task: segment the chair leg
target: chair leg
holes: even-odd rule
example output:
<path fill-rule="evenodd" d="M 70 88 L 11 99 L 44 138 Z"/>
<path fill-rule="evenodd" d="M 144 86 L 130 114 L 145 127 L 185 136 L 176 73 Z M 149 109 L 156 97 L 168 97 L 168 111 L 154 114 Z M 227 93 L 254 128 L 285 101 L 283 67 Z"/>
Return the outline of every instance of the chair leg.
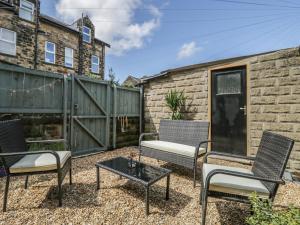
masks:
<path fill-rule="evenodd" d="M 200 205 L 202 205 L 203 195 L 204 189 L 205 187 L 203 179 L 201 179 L 201 184 L 200 197 Z"/>
<path fill-rule="evenodd" d="M 72 167 L 70 167 L 69 172 L 69 184 L 72 185 Z"/>
<path fill-rule="evenodd" d="M 9 188 L 10 176 L 7 176 L 6 178 L 6 182 L 4 195 L 3 200 L 3 212 L 6 212 L 7 202 Z"/>
<path fill-rule="evenodd" d="M 202 222 L 201 225 L 205 225 L 206 221 L 206 217 L 207 205 L 207 192 L 205 189 L 203 192 L 203 195 L 201 196 L 202 200 L 202 205 L 201 203 L 202 207 L 202 216 L 201 214 L 202 218 Z"/>
<path fill-rule="evenodd" d="M 200 197 L 200 202 L 199 200 L 200 204 L 201 205 L 202 205 L 203 193 L 203 186 L 201 186 Z"/>
<path fill-rule="evenodd" d="M 25 189 L 29 188 L 28 187 L 28 184 L 29 176 L 27 175 L 25 179 Z"/>
<path fill-rule="evenodd" d="M 196 175 L 197 165 L 196 164 L 194 165 L 193 174 L 194 172 L 193 177 L 194 181 L 193 182 L 195 183 L 193 184 L 195 189 L 196 185 Z"/>
<path fill-rule="evenodd" d="M 63 206 L 62 205 L 62 182 L 61 175 L 61 171 L 58 171 L 58 187 L 57 185 L 58 191 L 58 195 L 59 207 Z"/>

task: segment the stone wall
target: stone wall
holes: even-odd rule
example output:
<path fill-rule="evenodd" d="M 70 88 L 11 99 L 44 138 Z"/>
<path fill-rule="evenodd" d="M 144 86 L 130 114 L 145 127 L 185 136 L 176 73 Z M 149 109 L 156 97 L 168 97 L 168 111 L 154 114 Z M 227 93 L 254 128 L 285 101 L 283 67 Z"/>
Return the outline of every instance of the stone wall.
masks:
<path fill-rule="evenodd" d="M 300 58 L 299 49 L 295 47 L 295 49 L 283 50 L 271 54 L 259 56 L 251 60 L 250 67 L 250 102 L 251 108 L 250 123 L 251 155 L 256 153 L 263 130 L 268 130 L 290 137 L 296 141 L 288 165 L 291 169 L 300 171 Z"/>
<path fill-rule="evenodd" d="M 260 141 L 263 130 L 269 130 L 281 134 L 296 140 L 288 165 L 289 170 L 300 172 L 300 54 L 298 48 L 294 48 L 249 58 L 241 61 L 231 63 L 237 65 L 249 65 L 247 69 L 250 83 L 248 83 L 250 100 L 250 114 L 248 114 L 249 140 L 250 145 L 248 151 L 248 155 L 255 155 Z M 170 73 L 165 76 L 149 80 L 144 86 L 145 100 L 145 131 L 149 132 L 158 130 L 160 119 L 170 118 L 171 113 L 165 103 L 164 97 L 167 92 L 172 89 L 183 90 L 187 98 L 187 105 L 184 111 L 184 119 L 203 120 L 208 120 L 208 71 L 213 68 L 222 67 L 222 65 L 215 65 L 210 68 L 203 68 L 184 70 Z"/>
<path fill-rule="evenodd" d="M 87 43 L 83 41 L 81 37 L 78 38 L 79 44 L 79 48 L 81 52 L 81 58 L 79 68 L 79 73 L 84 74 L 88 74 L 99 75 L 99 74 L 95 74 L 91 72 L 90 68 L 92 67 L 91 62 L 91 56 L 94 55 L 98 56 L 100 61 L 100 65 L 99 71 L 101 77 L 103 73 L 104 75 L 104 46 L 98 42 L 95 38 L 95 28 L 93 24 L 89 18 L 88 17 L 84 17 L 82 21 L 80 18 L 77 22 L 77 27 L 80 32 L 81 32 L 82 24 L 87 27 L 91 28 L 91 43 Z"/>
<path fill-rule="evenodd" d="M 186 97 L 187 97 L 185 109 L 183 109 L 184 118 L 194 120 L 208 120 L 208 73 L 206 69 L 193 69 L 178 73 L 171 74 L 165 77 L 157 79 L 150 80 L 144 87 L 144 91 L 145 97 L 144 101 L 145 107 L 145 131 L 153 131 L 158 129 L 160 119 L 166 119 L 170 118 L 171 114 L 170 109 L 166 106 L 165 101 L 165 96 L 169 90 L 174 89 L 179 90 L 179 91 L 183 90 Z"/>
<path fill-rule="evenodd" d="M 84 25 L 90 27 L 92 32 L 92 40 L 90 44 L 83 42 L 80 33 L 76 31 L 72 31 L 43 19 L 39 19 L 39 31 L 36 35 L 36 22 L 32 22 L 19 18 L 18 11 L 18 7 L 16 7 L 16 11 L 3 9 L 0 9 L 0 27 L 15 31 L 17 34 L 17 52 L 15 56 L 12 56 L 0 53 L 0 62 L 3 62 L 18 65 L 23 67 L 45 71 L 67 74 L 71 73 L 88 75 L 92 74 L 97 76 L 97 78 L 104 79 L 104 70 L 105 44 L 95 38 L 94 26 L 88 17 L 84 17 L 83 21 Z M 45 42 L 48 41 L 55 43 L 56 47 L 55 64 L 45 63 Z M 73 68 L 64 67 L 65 63 L 64 57 L 65 55 L 65 47 L 73 48 L 74 54 L 74 64 Z M 93 74 L 91 71 L 91 55 L 95 55 L 99 57 L 99 74 Z M 37 63 L 36 68 L 34 68 L 35 54 L 35 38 L 37 34 Z M 79 68 L 79 60 L 81 60 L 82 69 Z M 14 1 L 17 6 L 19 1 Z"/>
<path fill-rule="evenodd" d="M 37 69 L 40 70 L 46 71 L 66 74 L 71 73 L 77 73 L 78 69 L 78 53 L 79 55 L 78 46 L 78 35 L 72 32 L 66 31 L 62 33 L 60 29 L 46 23 L 41 23 L 40 28 L 41 32 L 38 36 L 38 60 Z M 45 45 L 46 41 L 55 43 L 56 47 L 55 64 L 45 63 Z M 74 68 L 64 67 L 65 60 L 64 59 L 65 55 L 64 51 L 66 46 L 73 49 L 74 59 Z"/>
<path fill-rule="evenodd" d="M 8 29 L 13 31 L 17 33 L 17 44 L 16 55 L 14 56 L 2 54 L 0 52 L 0 60 L 8 63 L 26 67 L 29 68 L 34 68 L 34 61 L 35 25 L 32 23 L 25 21 L 21 19 L 11 11 L 0 9 L 0 27 Z"/>

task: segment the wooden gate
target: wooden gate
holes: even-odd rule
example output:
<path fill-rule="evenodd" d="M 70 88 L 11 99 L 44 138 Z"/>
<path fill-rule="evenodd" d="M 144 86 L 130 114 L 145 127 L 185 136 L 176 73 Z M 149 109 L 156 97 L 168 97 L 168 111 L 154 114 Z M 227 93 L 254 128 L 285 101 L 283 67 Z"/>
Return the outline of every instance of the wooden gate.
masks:
<path fill-rule="evenodd" d="M 13 115 L 21 118 L 25 116 L 44 115 L 57 117 L 61 116 L 63 132 L 62 138 L 67 139 L 67 141 L 73 156 L 84 155 L 106 150 L 109 148 L 116 148 L 118 134 L 117 131 L 118 117 L 139 118 L 139 127 L 141 133 L 142 125 L 142 102 L 143 98 L 142 89 L 135 88 L 117 87 L 113 86 L 109 82 L 82 76 L 73 75 L 69 76 L 55 73 L 45 72 L 0 63 L 0 120 L 2 115 Z"/>
<path fill-rule="evenodd" d="M 81 76 L 72 76 L 71 83 L 71 106 L 70 133 L 71 137 L 70 139 L 73 155 L 82 155 L 101 151 L 107 149 L 109 145 L 110 123 L 110 85 L 104 81 L 99 81 Z"/>

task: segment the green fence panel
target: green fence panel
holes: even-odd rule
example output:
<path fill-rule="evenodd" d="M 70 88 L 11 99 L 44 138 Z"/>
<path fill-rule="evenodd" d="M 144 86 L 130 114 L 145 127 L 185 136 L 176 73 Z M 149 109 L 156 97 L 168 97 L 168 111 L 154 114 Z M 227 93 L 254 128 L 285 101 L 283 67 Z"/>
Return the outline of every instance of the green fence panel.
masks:
<path fill-rule="evenodd" d="M 109 82 L 91 78 L 84 76 L 67 76 L 60 74 L 46 72 L 8 65 L 0 63 L 0 113 L 21 114 L 61 114 L 63 121 L 64 138 L 68 140 L 71 149 L 74 156 L 93 153 L 105 150 L 116 145 L 116 135 L 117 117 L 139 117 L 141 122 L 141 93 L 139 89 L 112 86 Z M 112 122 L 112 129 L 109 128 Z M 111 142 L 110 136 L 113 137 Z"/>

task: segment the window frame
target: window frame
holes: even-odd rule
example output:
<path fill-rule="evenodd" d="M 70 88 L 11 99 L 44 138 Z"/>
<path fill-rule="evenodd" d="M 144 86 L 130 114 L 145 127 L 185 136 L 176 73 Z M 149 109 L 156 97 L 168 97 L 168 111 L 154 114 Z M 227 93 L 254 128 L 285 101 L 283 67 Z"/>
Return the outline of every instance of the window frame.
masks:
<path fill-rule="evenodd" d="M 25 20 L 27 20 L 33 22 L 34 20 L 34 14 L 35 8 L 35 4 L 29 1 L 25 0 L 20 0 L 19 11 L 19 17 Z M 30 20 L 29 20 L 26 18 L 20 16 L 20 14 L 21 16 L 20 11 L 23 10 L 27 12 L 30 12 L 32 16 Z M 29 8 L 27 7 L 22 6 L 22 2 L 23 4 L 25 3 L 31 5 L 31 9 L 27 9 Z"/>
<path fill-rule="evenodd" d="M 96 55 L 92 55 L 91 58 L 91 71 L 92 73 L 99 74 L 100 72 L 100 57 Z M 96 57 L 98 62 L 97 64 L 93 63 L 93 57 Z M 93 71 L 93 65 L 97 65 L 97 72 Z"/>
<path fill-rule="evenodd" d="M 88 26 L 83 26 L 82 29 L 82 35 L 83 41 L 87 43 L 91 43 L 91 28 L 87 27 Z M 88 41 L 84 40 L 84 35 L 86 35 L 90 38 L 89 39 Z M 88 29 L 89 31 L 89 33 L 84 32 L 84 28 Z"/>
<path fill-rule="evenodd" d="M 67 47 L 65 47 L 65 51 L 64 62 L 64 66 L 70 68 L 74 68 L 74 49 Z M 66 63 L 66 58 L 71 58 L 72 60 L 71 66 L 70 66 L 66 64 L 67 62 Z M 66 55 L 66 51 L 67 53 L 66 49 L 70 49 L 71 51 L 71 57 Z"/>
<path fill-rule="evenodd" d="M 2 38 L 0 34 L 0 41 L 11 44 L 14 44 L 13 54 L 6 52 L 1 51 L 0 53 L 9 55 L 16 56 L 17 40 L 17 33 L 14 31 L 1 27 L 0 26 L 0 31 L 1 35 L 4 29 L 5 30 L 10 32 L 14 34 L 14 41 L 12 41 Z"/>
<path fill-rule="evenodd" d="M 56 44 L 54 42 L 46 41 L 45 42 L 45 62 L 51 64 L 55 64 L 56 60 Z M 53 63 L 51 62 L 46 61 L 47 57 L 46 56 L 47 53 L 54 54 L 54 62 Z M 52 52 L 53 51 L 48 51 L 47 48 L 47 43 L 53 44 L 54 46 L 54 51 Z"/>

